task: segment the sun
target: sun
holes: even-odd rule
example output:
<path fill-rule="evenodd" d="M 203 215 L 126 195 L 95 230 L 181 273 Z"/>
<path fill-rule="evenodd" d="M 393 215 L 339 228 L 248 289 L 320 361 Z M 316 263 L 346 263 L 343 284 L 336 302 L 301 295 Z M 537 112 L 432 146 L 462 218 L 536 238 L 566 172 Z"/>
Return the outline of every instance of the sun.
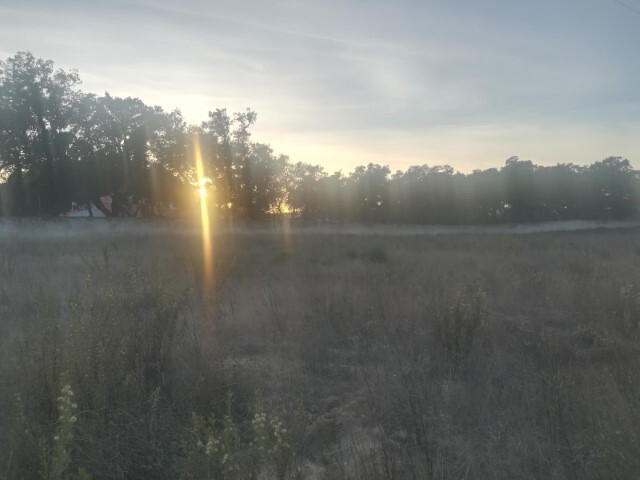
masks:
<path fill-rule="evenodd" d="M 207 177 L 201 176 L 203 177 L 200 177 L 196 185 L 197 186 L 197 190 L 201 200 L 205 200 L 207 197 L 209 193 L 209 189 L 211 186 L 211 180 Z"/>

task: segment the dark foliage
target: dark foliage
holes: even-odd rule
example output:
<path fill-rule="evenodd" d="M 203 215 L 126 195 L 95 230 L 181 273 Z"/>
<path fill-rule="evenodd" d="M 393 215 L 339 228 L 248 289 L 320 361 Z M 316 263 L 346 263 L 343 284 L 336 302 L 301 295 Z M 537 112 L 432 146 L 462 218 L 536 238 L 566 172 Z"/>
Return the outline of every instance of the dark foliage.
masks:
<path fill-rule="evenodd" d="M 352 173 L 327 175 L 320 166 L 290 162 L 286 156 L 275 155 L 268 144 L 252 142 L 250 130 L 257 117 L 251 109 L 230 116 L 224 108 L 209 112 L 209 118 L 199 126 L 187 126 L 179 111 L 166 112 L 158 106 L 150 107 L 138 99 L 86 94 L 79 90 L 79 74 L 55 69 L 52 62 L 34 58 L 30 53 L 21 52 L 0 63 L 0 183 L 0 214 L 7 216 L 56 216 L 73 208 L 95 206 L 109 216 L 162 216 L 163 207 L 172 206 L 188 213 L 198 202 L 195 186 L 209 190 L 208 201 L 217 218 L 264 219 L 268 214 L 289 212 L 308 221 L 351 221 L 369 223 L 449 224 L 523 222 L 575 219 L 626 219 L 638 213 L 638 177 L 627 159 L 613 156 L 587 167 L 567 164 L 545 167 L 511 157 L 501 169 L 477 170 L 470 174 L 457 173 L 451 166 L 417 166 L 391 174 L 389 167 L 373 164 L 357 167 Z M 202 156 L 203 170 L 199 179 L 195 167 L 197 154 Z M 110 194 L 113 208 L 107 210 L 100 199 Z"/>

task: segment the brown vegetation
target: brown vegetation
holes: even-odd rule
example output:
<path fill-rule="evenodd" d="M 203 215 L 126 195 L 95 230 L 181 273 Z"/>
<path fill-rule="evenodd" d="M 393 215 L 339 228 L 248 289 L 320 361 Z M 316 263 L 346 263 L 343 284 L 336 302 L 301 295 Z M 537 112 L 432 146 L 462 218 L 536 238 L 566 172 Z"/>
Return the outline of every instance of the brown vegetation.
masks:
<path fill-rule="evenodd" d="M 640 233 L 636 230 L 526 235 L 394 236 L 215 234 L 215 285 L 204 293 L 198 235 L 117 233 L 93 235 L 88 231 L 75 237 L 5 236 L 0 239 L 0 479 L 164 479 L 191 478 L 442 479 L 481 478 L 634 479 L 640 471 Z"/>

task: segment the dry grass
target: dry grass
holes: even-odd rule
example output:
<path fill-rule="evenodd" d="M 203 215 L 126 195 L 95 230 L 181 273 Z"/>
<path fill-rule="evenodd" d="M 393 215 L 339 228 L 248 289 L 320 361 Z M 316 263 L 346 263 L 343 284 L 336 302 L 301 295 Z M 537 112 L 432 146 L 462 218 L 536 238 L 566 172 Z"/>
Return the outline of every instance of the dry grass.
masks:
<path fill-rule="evenodd" d="M 56 400 L 63 382 L 72 385 L 78 408 L 68 479 L 82 468 L 94 478 L 198 478 L 185 445 L 193 414 L 223 418 L 227 391 L 235 395 L 231 413 L 244 446 L 251 439 L 250 422 L 258 390 L 271 410 L 297 431 L 284 472 L 262 464 L 262 476 L 277 478 L 420 479 L 488 478 L 635 479 L 640 471 L 640 231 L 622 230 L 528 235 L 405 236 L 401 237 L 334 235 L 227 234 L 214 236 L 216 282 L 209 292 L 214 302 L 204 305 L 198 237 L 177 232 L 154 233 L 115 231 L 92 236 L 85 227 L 77 235 L 50 237 L 34 234 L 0 237 L 0 449 L 0 479 L 44 478 L 41 452 L 50 452 L 56 428 Z M 304 420 L 295 413 L 302 397 Z"/>

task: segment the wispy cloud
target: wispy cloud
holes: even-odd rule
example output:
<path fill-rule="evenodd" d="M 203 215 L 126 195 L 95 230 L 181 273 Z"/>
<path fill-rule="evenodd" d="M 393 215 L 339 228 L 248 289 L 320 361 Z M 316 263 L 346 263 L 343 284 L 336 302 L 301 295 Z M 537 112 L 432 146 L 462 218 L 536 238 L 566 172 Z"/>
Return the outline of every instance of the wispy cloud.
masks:
<path fill-rule="evenodd" d="M 33 1 L 22 4 L 0 0 L 0 54 L 6 57 L 18 50 L 32 50 L 36 55 L 54 59 L 60 66 L 79 69 L 87 90 L 137 96 L 170 109 L 180 106 L 189 121 L 200 122 L 213 107 L 240 109 L 249 106 L 259 111 L 256 138 L 273 142 L 276 149 L 331 165 L 349 165 L 371 161 L 401 165 L 438 158 L 467 170 L 475 164 L 499 164 L 507 156 L 530 151 L 539 162 L 564 160 L 578 163 L 593 162 L 595 154 L 618 153 L 640 161 L 640 146 L 629 140 L 640 132 L 640 91 L 636 86 L 640 71 L 636 48 L 640 41 L 640 18 L 614 0 L 541 0 L 536 2 L 416 0 L 293 1 L 167 0 Z M 626 5 L 640 8 L 639 0 L 624 0 Z"/>

